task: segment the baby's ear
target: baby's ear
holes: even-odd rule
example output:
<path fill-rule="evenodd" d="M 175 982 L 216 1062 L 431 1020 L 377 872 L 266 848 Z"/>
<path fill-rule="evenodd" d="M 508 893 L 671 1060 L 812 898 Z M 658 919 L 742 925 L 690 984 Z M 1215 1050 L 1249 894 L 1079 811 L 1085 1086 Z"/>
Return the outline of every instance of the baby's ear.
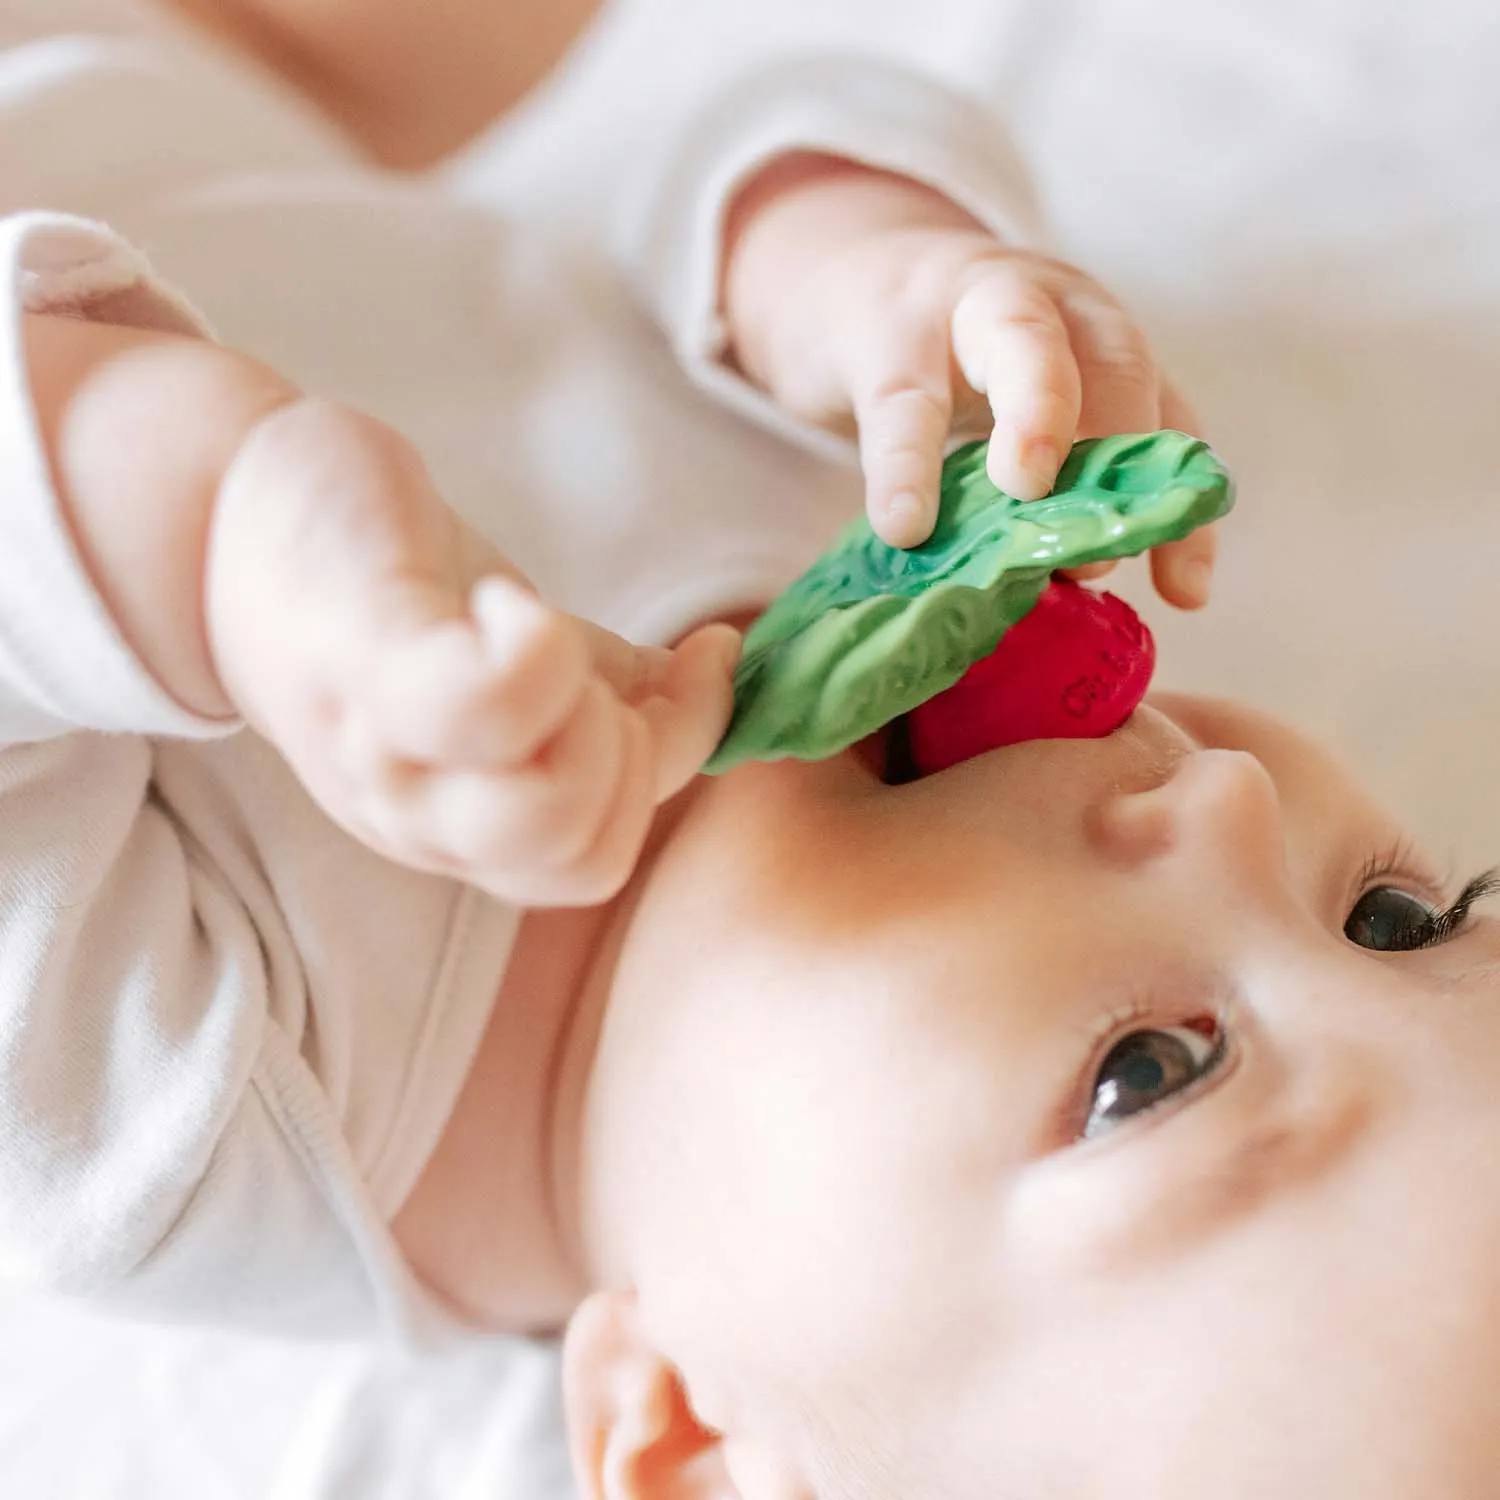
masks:
<path fill-rule="evenodd" d="M 580 1305 L 570 1323 L 564 1347 L 563 1376 L 571 1452 L 576 1478 L 587 1500 L 742 1500 L 726 1468 L 722 1435 L 702 1422 L 692 1409 L 680 1375 L 646 1337 L 634 1297 L 623 1292 L 597 1292 Z"/>

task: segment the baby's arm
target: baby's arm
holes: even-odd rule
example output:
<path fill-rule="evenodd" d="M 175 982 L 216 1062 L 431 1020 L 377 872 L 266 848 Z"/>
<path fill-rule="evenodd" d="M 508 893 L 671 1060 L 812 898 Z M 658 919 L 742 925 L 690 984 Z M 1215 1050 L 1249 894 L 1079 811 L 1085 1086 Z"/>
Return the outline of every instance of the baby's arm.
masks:
<path fill-rule="evenodd" d="M 37 425 L 67 524 L 91 577 L 122 634 L 167 693 L 193 714 L 209 719 L 233 717 L 234 710 L 210 657 L 203 608 L 204 567 L 214 503 L 223 475 L 248 432 L 264 417 L 296 399 L 297 391 L 272 371 L 206 340 L 110 322 L 110 298 L 93 300 L 85 317 L 24 313 L 24 351 Z"/>
<path fill-rule="evenodd" d="M 705 383 L 754 410 L 731 378 L 737 371 L 802 423 L 858 440 L 871 523 L 891 543 L 915 546 L 932 530 L 941 457 L 953 429 L 994 430 L 987 462 L 994 482 L 1022 499 L 1046 494 L 1075 437 L 1196 424 L 1185 403 L 1161 374 L 1144 333 L 1114 298 L 1084 273 L 1038 253 L 1026 177 L 995 122 L 983 110 L 927 80 L 875 62 L 820 58 L 766 70 L 728 93 L 686 135 L 627 249 L 690 369 Z M 1155 552 L 1156 583 L 1167 600 L 1189 608 L 1206 601 L 1214 540 L 1207 530 Z"/>
<path fill-rule="evenodd" d="M 275 743 L 330 815 L 377 850 L 414 866 L 465 877 L 498 895 L 536 905 L 604 900 L 626 879 L 657 804 L 684 785 L 712 748 L 728 714 L 728 670 L 738 646 L 729 630 L 701 631 L 673 652 L 635 648 L 596 627 L 544 608 L 510 565 L 441 502 L 415 453 L 388 427 L 304 395 L 265 367 L 199 340 L 67 318 L 32 316 L 26 338 L 37 409 L 64 508 L 88 567 L 126 638 L 166 690 L 204 718 L 241 714 Z"/>
<path fill-rule="evenodd" d="M 266 921 L 259 856 L 221 776 L 280 776 L 252 744 L 196 755 L 173 741 L 232 733 L 241 710 L 262 726 L 322 800 L 370 818 L 374 842 L 422 841 L 413 854 L 491 883 L 582 901 L 628 870 L 630 837 L 654 806 L 653 777 L 686 777 L 715 740 L 728 708 L 727 631 L 709 632 L 675 653 L 646 653 L 538 604 L 436 498 L 411 450 L 384 427 L 304 396 L 270 370 L 202 341 L 129 249 L 99 227 L 50 215 L 0 222 L 0 403 L 0 1281 L 96 1298 L 136 1312 L 277 1322 L 315 1332 L 368 1327 L 368 1259 L 392 1253 L 361 1229 L 363 1209 L 338 1196 L 355 1172 L 300 1042 L 310 1027 L 296 922 Z M 470 581 L 496 576 L 494 603 L 470 614 Z M 482 767 L 453 763 L 467 736 L 483 738 Z M 641 746 L 634 789 L 608 771 Z M 498 852 L 496 806 L 523 822 Z"/>

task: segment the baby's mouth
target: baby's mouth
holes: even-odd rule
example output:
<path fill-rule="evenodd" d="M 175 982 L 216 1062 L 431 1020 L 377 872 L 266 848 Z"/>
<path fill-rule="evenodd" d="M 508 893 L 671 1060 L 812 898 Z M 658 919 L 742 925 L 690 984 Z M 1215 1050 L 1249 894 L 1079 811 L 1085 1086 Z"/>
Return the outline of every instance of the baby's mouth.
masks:
<path fill-rule="evenodd" d="M 922 772 L 913 761 L 907 716 L 902 716 L 851 746 L 845 753 L 871 780 L 896 788 L 941 772 Z M 1106 735 L 1090 738 L 1119 742 L 1134 741 L 1153 762 L 1172 760 L 1202 747 L 1184 727 L 1151 701 L 1143 701 L 1133 712 Z M 1058 737 L 1049 742 L 1060 745 L 1071 741 Z"/>
<path fill-rule="evenodd" d="M 902 715 L 848 748 L 848 754 L 861 769 L 874 779 L 886 785 L 898 786 L 917 779 L 920 774 L 912 763 L 906 716 Z"/>

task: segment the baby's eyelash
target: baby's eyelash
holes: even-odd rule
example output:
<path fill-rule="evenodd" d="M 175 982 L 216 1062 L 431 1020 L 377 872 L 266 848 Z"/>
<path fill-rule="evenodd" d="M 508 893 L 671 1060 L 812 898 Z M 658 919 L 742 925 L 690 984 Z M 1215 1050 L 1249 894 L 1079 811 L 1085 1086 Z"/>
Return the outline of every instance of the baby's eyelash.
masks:
<path fill-rule="evenodd" d="M 1500 893 L 1500 865 L 1478 875 L 1469 880 L 1452 903 L 1445 908 L 1433 911 L 1420 942 L 1413 944 L 1414 949 L 1439 945 L 1462 929 L 1473 906 L 1485 898 Z M 1356 890 L 1361 895 L 1385 883 L 1406 880 L 1430 891 L 1439 889 L 1442 883 L 1423 873 L 1424 867 L 1411 841 L 1402 841 L 1384 853 L 1371 858 L 1361 873 Z"/>
<path fill-rule="evenodd" d="M 1413 840 L 1404 837 L 1369 857 L 1360 871 L 1354 887 L 1354 899 L 1384 884 L 1395 883 L 1405 886 L 1415 885 L 1420 892 L 1433 897 L 1433 905 L 1440 904 L 1440 893 L 1448 884 L 1420 854 Z"/>
<path fill-rule="evenodd" d="M 1434 914 L 1431 920 L 1432 935 L 1428 943 L 1435 944 L 1444 941 L 1462 927 L 1473 905 L 1489 896 L 1500 893 L 1500 866 L 1476 876 L 1467 883 L 1453 903 L 1443 911 Z"/>

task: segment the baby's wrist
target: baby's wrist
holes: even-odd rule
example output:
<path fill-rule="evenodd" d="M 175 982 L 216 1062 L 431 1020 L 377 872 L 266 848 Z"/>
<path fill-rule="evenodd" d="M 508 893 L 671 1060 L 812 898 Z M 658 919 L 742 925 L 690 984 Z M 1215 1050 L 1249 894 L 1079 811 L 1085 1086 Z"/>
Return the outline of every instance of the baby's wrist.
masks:
<path fill-rule="evenodd" d="M 222 471 L 213 504 L 203 570 L 203 619 L 215 679 L 233 711 L 275 742 L 287 701 L 300 697 L 299 673 L 309 642 L 289 655 L 289 621 L 298 620 L 303 630 L 328 610 L 337 585 L 373 561 L 362 553 L 359 517 L 369 495 L 391 488 L 391 473 L 408 462 L 395 434 L 363 415 L 287 386 L 282 400 L 270 403 L 247 424 L 234 453 Z M 380 564 L 396 561 L 382 553 Z"/>

